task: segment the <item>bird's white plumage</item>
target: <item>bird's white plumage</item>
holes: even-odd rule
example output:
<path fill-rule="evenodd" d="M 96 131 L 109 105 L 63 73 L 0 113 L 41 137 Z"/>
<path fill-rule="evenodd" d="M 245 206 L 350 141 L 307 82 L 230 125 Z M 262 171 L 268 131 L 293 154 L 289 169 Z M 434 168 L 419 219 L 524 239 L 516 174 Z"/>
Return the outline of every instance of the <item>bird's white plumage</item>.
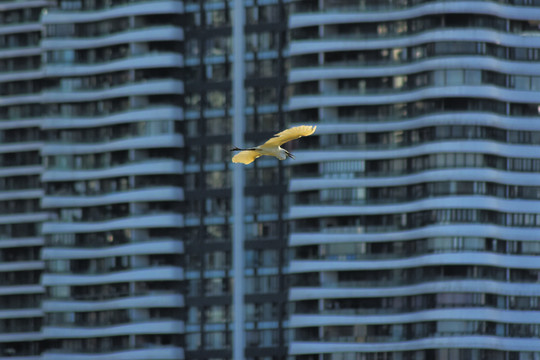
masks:
<path fill-rule="evenodd" d="M 290 128 L 274 135 L 273 137 L 261 145 L 248 150 L 244 150 L 235 155 L 231 160 L 235 163 L 249 164 L 262 155 L 273 156 L 281 160 L 286 159 L 288 152 L 280 147 L 283 144 L 289 141 L 297 139 L 304 136 L 308 136 L 314 133 L 316 129 L 316 126 L 309 126 L 303 125 Z"/>

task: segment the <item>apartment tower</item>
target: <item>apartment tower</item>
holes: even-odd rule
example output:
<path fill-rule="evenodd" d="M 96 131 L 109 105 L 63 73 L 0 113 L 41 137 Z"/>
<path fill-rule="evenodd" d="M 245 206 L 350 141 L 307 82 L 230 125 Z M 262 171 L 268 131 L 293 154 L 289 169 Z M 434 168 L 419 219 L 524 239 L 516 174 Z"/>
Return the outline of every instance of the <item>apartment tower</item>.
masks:
<path fill-rule="evenodd" d="M 186 358 L 195 360 L 212 359 L 231 359 L 233 339 L 232 206 L 232 170 L 235 165 L 231 163 L 233 100 L 232 88 L 233 64 L 232 34 L 233 10 L 231 1 L 192 1 L 185 1 L 185 142 L 185 236 L 186 256 L 185 265 L 186 287 Z M 246 359 L 258 360 L 283 359 L 287 356 L 287 297 L 285 276 L 287 238 L 286 215 L 286 168 L 274 159 L 261 159 L 246 168 L 245 207 L 245 241 L 245 323 Z M 245 33 L 246 145 L 253 145 L 271 136 L 284 126 L 286 76 L 287 72 L 285 54 L 287 19 L 285 2 L 281 0 L 254 0 L 245 2 Z"/>
<path fill-rule="evenodd" d="M 293 2 L 290 17 L 290 82 L 292 90 L 289 106 L 292 122 L 318 124 L 317 137 L 298 144 L 302 149 L 290 167 L 290 191 L 294 196 L 290 209 L 291 229 L 289 243 L 294 255 L 290 263 L 292 312 L 289 325 L 295 331 L 288 353 L 297 360 L 468 359 L 515 360 L 540 358 L 540 303 L 540 236 L 540 102 L 540 1 L 516 1 L 321 0 Z"/>
<path fill-rule="evenodd" d="M 44 170 L 41 178 L 45 192 L 41 204 L 53 217 L 42 226 L 46 244 L 43 253 L 46 269 L 41 282 L 48 290 L 42 306 L 46 319 L 41 333 L 48 341 L 44 359 L 86 359 L 91 354 L 105 358 L 123 356 L 132 359 L 227 359 L 232 355 L 231 186 L 230 146 L 232 117 L 232 29 L 231 4 L 226 1 L 129 1 L 63 0 L 41 17 L 44 85 L 41 97 L 44 109 L 42 154 Z M 286 285 L 284 279 L 286 236 L 285 169 L 274 161 L 263 161 L 247 171 L 246 204 L 246 355 L 253 359 L 284 358 L 286 354 Z M 286 21 L 282 1 L 246 2 L 246 46 L 247 139 L 258 142 L 283 127 L 286 73 L 283 49 L 286 42 Z"/>
<path fill-rule="evenodd" d="M 43 194 L 40 184 L 40 175 L 43 170 L 40 157 L 40 125 L 42 109 L 40 103 L 40 93 L 42 85 L 42 72 L 40 68 L 40 40 L 41 36 L 40 15 L 47 2 L 39 0 L 5 1 L 0 3 L 0 271 L 0 357 L 38 359 L 42 349 L 40 332 L 43 318 L 41 303 L 44 290 L 40 283 L 40 276 L 44 265 L 39 254 L 45 240 L 40 231 L 41 223 L 47 219 L 46 212 L 40 208 L 40 200 Z"/>
<path fill-rule="evenodd" d="M 42 253 L 45 269 L 41 282 L 47 291 L 42 306 L 45 316 L 42 333 L 48 344 L 42 358 L 51 360 L 100 358 L 159 359 L 184 359 L 184 314 L 183 269 L 184 249 L 182 204 L 184 196 L 182 181 L 184 147 L 182 97 L 184 92 L 182 48 L 184 44 L 182 24 L 183 2 L 170 0 L 144 1 L 60 0 L 42 16 L 43 36 L 41 43 L 44 80 L 41 97 L 43 109 L 41 125 L 44 142 L 41 151 L 43 170 L 41 178 L 44 194 L 40 205 L 52 215 L 42 228 L 45 244 Z"/>
<path fill-rule="evenodd" d="M 315 135 L 287 144 L 297 160 L 281 162 L 264 156 L 245 168 L 245 303 L 246 359 L 253 360 L 519 360 L 540 359 L 540 236 L 540 27 L 540 0 L 460 1 L 396 0 L 245 0 L 246 146 L 256 145 L 289 125 L 318 125 Z M 0 2 L 0 357 L 29 360 L 148 359 L 226 360 L 233 355 L 231 169 L 230 154 L 232 126 L 232 1 L 219 0 L 27 0 Z"/>
<path fill-rule="evenodd" d="M 57 0 L 48 1 L 6 1 L 0 4 L 0 111 L 1 117 L 0 240 L 0 356 L 51 359 L 125 358 L 134 359 L 227 359 L 232 355 L 231 184 L 230 142 L 232 119 L 232 4 L 226 1 Z M 246 222 L 246 357 L 253 359 L 279 359 L 287 356 L 286 217 L 287 172 L 282 163 L 266 159 L 247 169 Z M 285 3 L 280 0 L 246 2 L 246 142 L 260 142 L 284 127 L 287 62 L 285 58 L 287 19 Z"/>

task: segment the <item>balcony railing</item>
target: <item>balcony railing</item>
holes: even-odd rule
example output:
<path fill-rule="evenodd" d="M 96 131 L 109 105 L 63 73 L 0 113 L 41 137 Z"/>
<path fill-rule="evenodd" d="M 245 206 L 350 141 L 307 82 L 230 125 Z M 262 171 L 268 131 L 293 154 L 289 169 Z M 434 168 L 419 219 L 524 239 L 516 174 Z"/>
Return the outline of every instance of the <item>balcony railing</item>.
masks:
<path fill-rule="evenodd" d="M 322 2 L 320 7 L 317 2 L 294 2 L 291 11 L 293 14 L 304 13 L 317 13 L 321 12 L 328 13 L 332 12 L 337 13 L 362 12 L 369 11 L 394 11 L 406 9 L 416 6 L 433 3 L 446 3 L 465 2 L 462 0 L 361 0 L 357 1 L 349 1 L 333 2 L 329 4 Z M 540 0 L 476 0 L 466 2 L 485 3 L 490 3 L 503 5 L 524 6 L 540 6 Z"/>
<path fill-rule="evenodd" d="M 44 326 L 50 326 L 68 328 L 96 328 L 107 327 L 126 324 L 140 325 L 154 321 L 181 321 L 181 318 L 175 318 L 171 316 L 167 317 L 159 317 L 147 315 L 143 316 L 132 316 L 126 315 L 126 316 L 103 320 L 88 320 L 88 319 L 69 321 L 48 321 Z"/>
<path fill-rule="evenodd" d="M 105 1 L 88 2 L 80 0 L 81 1 L 75 1 L 63 2 L 61 7 L 54 8 L 50 8 L 48 11 L 51 13 L 66 12 L 77 12 L 82 11 L 87 12 L 108 10 L 120 8 L 128 6 L 133 4 L 142 3 L 162 2 L 165 0 L 125 0 Z M 28 0 L 15 0 L 23 2 Z M 179 1 L 177 0 L 169 0 L 172 1 Z M 88 4 L 93 4 L 91 5 L 85 6 Z"/>
<path fill-rule="evenodd" d="M 108 292 L 100 291 L 99 293 L 91 294 L 80 294 L 74 293 L 70 295 L 64 296 L 49 296 L 48 300 L 56 300 L 63 301 L 67 300 L 72 301 L 99 301 L 120 298 L 148 296 L 181 295 L 180 290 L 147 290 L 145 291 L 141 290 L 139 291 L 106 291 Z"/>

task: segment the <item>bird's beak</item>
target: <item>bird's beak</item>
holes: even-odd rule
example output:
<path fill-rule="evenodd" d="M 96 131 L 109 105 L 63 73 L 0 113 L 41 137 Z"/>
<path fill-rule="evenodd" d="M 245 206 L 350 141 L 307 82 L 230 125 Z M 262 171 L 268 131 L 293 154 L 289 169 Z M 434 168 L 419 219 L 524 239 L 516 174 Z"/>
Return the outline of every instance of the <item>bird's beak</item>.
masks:
<path fill-rule="evenodd" d="M 287 150 L 287 153 L 286 153 L 288 157 L 293 158 L 291 159 L 295 159 L 295 156 L 289 152 Z"/>

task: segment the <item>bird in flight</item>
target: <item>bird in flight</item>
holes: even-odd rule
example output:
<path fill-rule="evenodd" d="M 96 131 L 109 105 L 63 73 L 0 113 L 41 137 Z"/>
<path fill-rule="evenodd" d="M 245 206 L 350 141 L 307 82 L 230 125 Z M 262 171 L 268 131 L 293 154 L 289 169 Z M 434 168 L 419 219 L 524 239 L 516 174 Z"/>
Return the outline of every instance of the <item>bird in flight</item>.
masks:
<path fill-rule="evenodd" d="M 316 126 L 308 126 L 305 125 L 301 126 L 293 127 L 276 134 L 263 144 L 252 148 L 243 149 L 235 147 L 230 151 L 241 151 L 232 158 L 232 162 L 237 163 L 249 164 L 259 157 L 264 155 L 277 157 L 280 160 L 284 160 L 288 157 L 295 159 L 294 155 L 285 149 L 281 148 L 281 145 L 289 141 L 297 139 L 303 136 L 309 136 L 315 132 Z"/>

